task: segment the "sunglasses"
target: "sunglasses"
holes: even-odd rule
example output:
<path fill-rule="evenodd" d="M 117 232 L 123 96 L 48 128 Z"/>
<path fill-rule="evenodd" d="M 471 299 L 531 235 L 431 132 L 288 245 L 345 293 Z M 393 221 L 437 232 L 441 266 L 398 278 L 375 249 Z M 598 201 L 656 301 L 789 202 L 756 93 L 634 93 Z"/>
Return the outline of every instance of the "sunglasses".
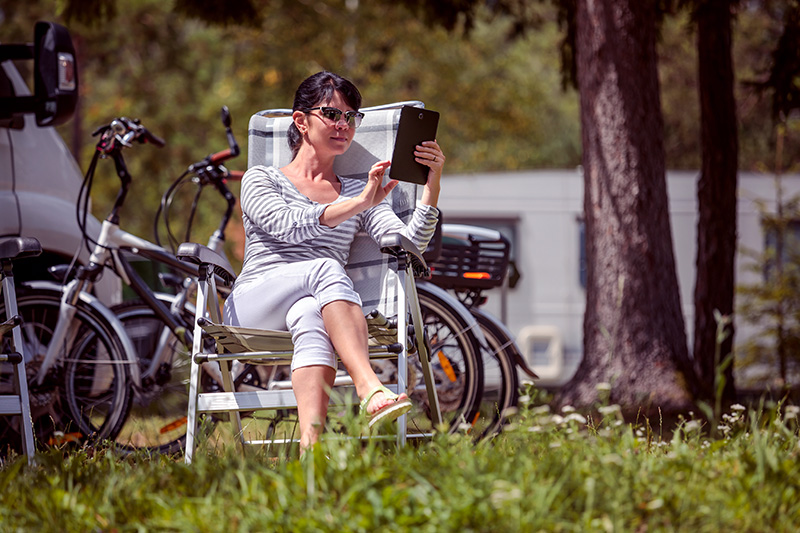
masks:
<path fill-rule="evenodd" d="M 348 126 L 354 128 L 358 128 L 365 114 L 357 111 L 350 111 L 344 112 L 338 108 L 323 106 L 306 109 L 306 113 L 315 110 L 320 110 L 323 118 L 335 124 L 339 123 L 342 116 L 344 113 L 345 120 Z"/>

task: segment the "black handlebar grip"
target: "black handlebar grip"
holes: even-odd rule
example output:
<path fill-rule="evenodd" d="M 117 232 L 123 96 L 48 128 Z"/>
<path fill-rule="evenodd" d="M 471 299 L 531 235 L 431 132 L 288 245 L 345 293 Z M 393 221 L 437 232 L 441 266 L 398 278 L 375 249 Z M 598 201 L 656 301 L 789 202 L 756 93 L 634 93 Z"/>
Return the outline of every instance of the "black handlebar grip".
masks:
<path fill-rule="evenodd" d="M 157 136 L 148 130 L 145 129 L 143 139 L 144 137 L 145 142 L 152 144 L 160 148 L 165 146 L 165 140 Z"/>

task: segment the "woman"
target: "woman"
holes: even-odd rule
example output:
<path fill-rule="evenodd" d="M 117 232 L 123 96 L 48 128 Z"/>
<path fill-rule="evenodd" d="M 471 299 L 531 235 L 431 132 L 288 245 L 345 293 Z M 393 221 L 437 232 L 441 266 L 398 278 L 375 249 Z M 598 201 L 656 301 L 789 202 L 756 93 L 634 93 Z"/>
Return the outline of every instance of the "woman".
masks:
<path fill-rule="evenodd" d="M 416 147 L 415 160 L 430 168 L 424 191 L 408 225 L 402 223 L 384 200 L 398 182 L 382 183 L 389 161 L 374 163 L 365 181 L 338 178 L 333 171 L 334 158 L 348 150 L 363 115 L 358 112 L 362 95 L 351 82 L 330 72 L 320 72 L 303 81 L 295 95 L 289 141 L 294 157 L 284 168 L 253 166 L 242 179 L 241 200 L 246 240 L 244 266 L 224 307 L 227 324 L 291 331 L 295 349 L 292 364 L 292 384 L 298 405 L 301 451 L 315 443 L 322 431 L 335 374 L 335 350 L 353 380 L 363 411 L 372 425 L 397 418 L 412 407 L 407 394 L 396 395 L 382 385 L 369 364 L 367 327 L 360 300 L 344 270 L 354 233 L 364 230 L 376 240 L 388 233 L 402 233 L 423 250 L 432 236 L 438 215 L 437 206 L 444 155 L 434 140 Z"/>

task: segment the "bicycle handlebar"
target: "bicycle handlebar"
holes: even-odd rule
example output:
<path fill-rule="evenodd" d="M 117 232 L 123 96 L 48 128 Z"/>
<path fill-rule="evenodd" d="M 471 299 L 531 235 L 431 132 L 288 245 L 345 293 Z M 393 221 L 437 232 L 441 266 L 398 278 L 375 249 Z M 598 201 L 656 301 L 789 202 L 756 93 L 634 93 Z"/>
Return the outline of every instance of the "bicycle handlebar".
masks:
<path fill-rule="evenodd" d="M 224 231 L 234 211 L 236 199 L 227 187 L 226 183 L 230 180 L 241 180 L 244 172 L 238 171 L 230 171 L 222 165 L 223 162 L 236 157 L 240 154 L 240 149 L 232 132 L 230 114 L 226 106 L 222 107 L 222 121 L 226 131 L 229 148 L 210 154 L 201 160 L 189 165 L 186 171 L 176 179 L 162 197 L 161 204 L 155 219 L 154 230 L 156 242 L 160 244 L 158 225 L 159 217 L 163 216 L 170 245 L 175 248 L 178 242 L 170 230 L 169 211 L 173 197 L 177 190 L 182 184 L 190 182 L 195 183 L 198 187 L 192 205 L 184 241 L 190 240 L 190 233 L 198 200 L 202 190 L 207 185 L 213 185 L 215 190 L 225 199 L 227 205 L 214 236 L 220 241 L 224 241 Z"/>
<path fill-rule="evenodd" d="M 201 160 L 189 166 L 189 171 L 194 173 L 202 170 L 203 168 L 211 166 L 218 166 L 225 161 L 231 159 L 240 155 L 240 149 L 236 141 L 231 128 L 230 114 L 226 105 L 222 107 L 222 116 L 223 124 L 226 129 L 226 136 L 229 144 L 229 148 L 212 154 Z"/>
<path fill-rule="evenodd" d="M 162 147 L 166 144 L 164 140 L 151 132 L 145 127 L 141 123 L 139 119 L 130 119 L 126 117 L 119 117 L 112 120 L 109 124 L 102 126 L 91 134 L 95 136 L 102 134 L 100 139 L 97 144 L 97 150 L 107 155 L 123 147 L 131 147 L 133 141 L 152 144 L 158 147 Z"/>

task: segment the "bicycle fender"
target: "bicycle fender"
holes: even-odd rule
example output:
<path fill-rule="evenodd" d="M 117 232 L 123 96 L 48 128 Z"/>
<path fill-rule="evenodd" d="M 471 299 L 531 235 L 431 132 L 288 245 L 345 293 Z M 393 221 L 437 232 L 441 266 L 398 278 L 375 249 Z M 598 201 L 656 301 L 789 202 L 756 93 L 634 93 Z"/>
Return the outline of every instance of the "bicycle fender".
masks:
<path fill-rule="evenodd" d="M 470 312 L 462 302 L 446 291 L 430 282 L 423 280 L 416 280 L 416 287 L 418 292 L 426 292 L 441 300 L 445 303 L 462 318 L 478 341 L 482 351 L 488 350 L 489 346 L 481 330 L 476 318 Z"/>
<path fill-rule="evenodd" d="M 518 366 L 528 375 L 535 379 L 539 379 L 539 376 L 528 366 L 515 342 L 515 337 L 502 321 L 493 315 L 478 308 L 473 308 L 469 310 L 476 316 L 480 315 L 480 317 L 489 322 L 498 329 L 505 334 L 507 338 L 514 342 L 515 352 L 514 362 Z"/>
<path fill-rule="evenodd" d="M 85 292 L 80 292 L 79 300 L 89 307 L 98 314 L 105 320 L 119 340 L 125 354 L 125 358 L 130 364 L 129 366 L 132 379 L 137 386 L 141 384 L 141 379 L 138 362 L 138 356 L 135 348 L 129 338 L 122 323 L 111 310 L 104 305 L 99 299 L 92 295 Z M 36 290 L 51 291 L 60 294 L 70 286 L 68 285 L 63 287 L 59 284 L 51 281 L 43 280 L 33 280 L 21 284 Z"/>

